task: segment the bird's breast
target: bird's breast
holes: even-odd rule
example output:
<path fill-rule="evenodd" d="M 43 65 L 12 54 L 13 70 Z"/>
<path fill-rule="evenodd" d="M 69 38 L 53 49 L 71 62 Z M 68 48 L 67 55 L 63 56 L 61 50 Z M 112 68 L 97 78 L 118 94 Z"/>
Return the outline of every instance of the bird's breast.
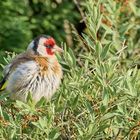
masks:
<path fill-rule="evenodd" d="M 34 100 L 38 101 L 42 97 L 44 96 L 47 99 L 49 99 L 54 93 L 59 86 L 61 81 L 62 75 L 62 71 L 61 66 L 58 62 L 57 60 L 52 63 L 49 63 L 49 62 L 46 58 L 42 57 L 37 57 L 33 60 L 35 61 L 29 61 L 25 63 L 19 65 L 12 73 L 9 78 L 9 83 L 7 88 L 12 94 L 10 95 L 15 96 L 12 98 L 16 99 L 15 98 L 25 101 L 27 96 L 27 93 L 31 92 Z"/>
<path fill-rule="evenodd" d="M 62 70 L 61 66 L 55 58 L 55 60 L 51 62 L 45 57 L 36 57 L 35 60 L 39 67 L 39 71 L 42 76 L 47 76 L 52 74 L 53 75 L 57 75 L 59 78 L 59 75 L 61 79 L 62 75 Z"/>

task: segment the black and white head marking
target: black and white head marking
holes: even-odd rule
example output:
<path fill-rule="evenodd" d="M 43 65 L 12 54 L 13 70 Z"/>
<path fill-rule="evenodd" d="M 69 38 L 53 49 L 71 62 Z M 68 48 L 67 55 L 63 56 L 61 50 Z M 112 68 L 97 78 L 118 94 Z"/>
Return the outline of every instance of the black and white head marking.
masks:
<path fill-rule="evenodd" d="M 46 35 L 42 34 L 44 35 L 40 35 L 34 39 L 34 45 L 33 49 L 35 52 L 36 53 L 37 53 L 37 49 L 39 44 L 40 38 L 46 38 L 46 39 L 50 37 L 51 36 Z"/>
<path fill-rule="evenodd" d="M 34 49 L 33 50 L 36 55 L 38 55 L 37 49 L 39 44 L 40 39 L 43 38 L 47 38 L 45 39 L 50 38 L 50 36 L 42 34 L 42 35 L 37 36 L 29 45 L 28 48 Z"/>

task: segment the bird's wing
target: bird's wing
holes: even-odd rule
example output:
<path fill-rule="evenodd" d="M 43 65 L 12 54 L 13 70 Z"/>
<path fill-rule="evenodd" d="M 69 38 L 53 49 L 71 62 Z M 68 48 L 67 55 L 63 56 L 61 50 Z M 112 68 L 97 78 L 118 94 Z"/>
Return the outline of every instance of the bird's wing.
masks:
<path fill-rule="evenodd" d="M 24 53 L 23 53 L 19 55 L 18 55 L 12 60 L 10 64 L 5 67 L 4 72 L 4 76 L 2 80 L 0 82 L 0 91 L 1 91 L 5 90 L 6 86 L 7 80 L 12 71 L 20 64 L 30 60 L 33 60 L 34 59 L 34 55 L 30 54 L 26 52 Z"/>
<path fill-rule="evenodd" d="M 3 79 L 1 80 L 0 85 L 0 91 L 1 91 L 5 90 L 6 86 L 6 83 L 8 75 L 5 75 Z"/>
<path fill-rule="evenodd" d="M 4 72 L 3 76 L 4 74 L 4 76 L 2 80 L 0 82 L 0 91 L 1 91 L 5 90 L 6 86 L 6 83 L 8 82 L 6 82 L 8 78 L 10 72 L 10 68 L 11 64 L 10 64 L 6 66 L 5 65 Z"/>

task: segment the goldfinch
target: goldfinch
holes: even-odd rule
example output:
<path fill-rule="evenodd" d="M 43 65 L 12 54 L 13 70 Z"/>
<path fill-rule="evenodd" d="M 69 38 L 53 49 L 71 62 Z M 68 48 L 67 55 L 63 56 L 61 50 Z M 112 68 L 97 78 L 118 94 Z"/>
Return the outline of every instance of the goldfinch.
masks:
<path fill-rule="evenodd" d="M 28 94 L 31 93 L 32 97 L 35 102 L 39 101 L 42 97 L 46 98 L 47 100 L 50 99 L 55 92 L 59 86 L 61 81 L 62 75 L 62 69 L 55 55 L 56 52 L 64 52 L 61 48 L 57 46 L 55 41 L 52 37 L 44 35 L 39 35 L 41 36 L 36 37 L 28 46 L 27 50 L 25 52 L 18 55 L 12 60 L 10 64 L 5 67 L 5 71 L 3 80 L 0 83 L 0 89 L 3 90 L 6 82 L 6 86 L 5 90 L 8 91 L 10 97 L 15 100 L 20 100 L 26 103 Z"/>

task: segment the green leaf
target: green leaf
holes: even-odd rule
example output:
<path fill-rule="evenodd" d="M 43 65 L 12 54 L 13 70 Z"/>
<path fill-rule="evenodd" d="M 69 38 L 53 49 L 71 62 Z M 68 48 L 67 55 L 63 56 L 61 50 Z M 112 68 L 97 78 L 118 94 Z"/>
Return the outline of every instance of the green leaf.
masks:
<path fill-rule="evenodd" d="M 102 27 L 108 32 L 106 33 L 113 34 L 113 30 L 108 26 L 103 23 L 102 22 Z"/>
<path fill-rule="evenodd" d="M 104 115 L 101 119 L 103 121 L 113 118 L 113 117 L 117 115 L 113 113 L 108 113 Z"/>
<path fill-rule="evenodd" d="M 95 44 L 95 50 L 98 57 L 99 59 L 102 51 L 102 44 L 100 42 L 97 42 L 96 46 Z"/>
<path fill-rule="evenodd" d="M 57 129 L 53 129 L 49 134 L 49 139 L 54 140 L 58 139 L 59 135 L 60 137 L 60 132 L 59 134 Z"/>
<path fill-rule="evenodd" d="M 112 45 L 111 41 L 109 44 L 105 45 L 105 46 L 102 50 L 101 57 L 102 59 L 106 59 L 104 58 L 106 57 L 111 45 Z"/>
<path fill-rule="evenodd" d="M 32 93 L 29 92 L 27 96 L 27 100 L 26 98 L 27 103 L 30 107 L 34 108 L 36 103 L 35 102 L 33 99 Z"/>
<path fill-rule="evenodd" d="M 91 39 L 90 38 L 90 37 L 83 33 L 82 34 L 82 35 L 84 38 L 87 44 L 91 49 L 95 50 L 95 45 Z"/>
<path fill-rule="evenodd" d="M 72 107 L 75 108 L 78 102 L 79 95 L 77 95 L 74 99 L 73 104 L 72 102 Z"/>
<path fill-rule="evenodd" d="M 73 67 L 76 67 L 76 58 L 74 54 L 74 53 L 70 47 L 69 49 L 69 53 L 72 59 L 72 60 L 73 65 L 72 63 Z"/>
<path fill-rule="evenodd" d="M 46 105 L 46 100 L 43 96 L 36 104 L 35 106 L 38 108 L 38 107 L 42 107 L 45 103 Z"/>

